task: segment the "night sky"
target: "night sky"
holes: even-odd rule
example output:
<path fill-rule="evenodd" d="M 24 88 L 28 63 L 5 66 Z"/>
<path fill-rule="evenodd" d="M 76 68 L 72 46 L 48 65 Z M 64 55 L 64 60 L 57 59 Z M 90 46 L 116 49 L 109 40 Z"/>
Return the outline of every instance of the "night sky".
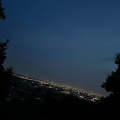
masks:
<path fill-rule="evenodd" d="M 13 71 L 21 74 L 25 74 L 35 78 L 43 79 L 72 86 L 75 87 L 96 92 L 105 95 L 107 94 L 105 90 L 101 88 L 101 84 L 105 81 L 108 74 L 115 70 L 116 66 L 114 63 L 115 55 L 116 53 L 120 52 L 120 0 L 3 0 L 3 4 L 5 8 L 6 16 L 7 16 L 5 21 L 0 20 L 0 41 L 5 41 L 6 38 L 11 39 L 8 45 L 7 54 L 7 58 L 5 64 L 6 67 L 13 67 Z"/>

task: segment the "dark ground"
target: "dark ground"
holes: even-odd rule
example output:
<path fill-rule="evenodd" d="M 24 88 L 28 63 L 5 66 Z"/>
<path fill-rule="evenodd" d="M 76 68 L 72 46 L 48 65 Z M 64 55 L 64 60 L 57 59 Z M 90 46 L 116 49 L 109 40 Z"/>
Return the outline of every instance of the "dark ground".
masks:
<path fill-rule="evenodd" d="M 31 91 L 32 86 L 30 89 L 27 85 L 29 83 L 25 83 L 25 85 L 23 88 L 24 90 L 22 91 L 19 86 L 20 86 L 20 82 L 17 81 L 13 83 L 13 88 L 15 88 L 11 90 L 11 96 L 13 96 L 5 101 L 0 101 L 0 120 L 4 119 L 7 120 L 65 120 L 74 119 L 72 120 L 78 119 L 76 120 L 95 119 L 111 119 L 113 118 L 115 120 L 120 118 L 120 103 L 118 102 L 114 102 L 114 100 L 111 100 L 110 102 L 109 98 L 94 102 L 89 101 L 78 98 L 78 97 L 71 94 L 67 95 L 56 92 L 55 89 L 48 89 L 45 87 L 37 87 L 40 88 L 35 90 L 36 92 L 25 92 L 25 89 L 29 89 L 27 90 Z M 44 93 L 40 91 L 45 91 Z M 40 99 L 35 99 L 38 98 Z"/>

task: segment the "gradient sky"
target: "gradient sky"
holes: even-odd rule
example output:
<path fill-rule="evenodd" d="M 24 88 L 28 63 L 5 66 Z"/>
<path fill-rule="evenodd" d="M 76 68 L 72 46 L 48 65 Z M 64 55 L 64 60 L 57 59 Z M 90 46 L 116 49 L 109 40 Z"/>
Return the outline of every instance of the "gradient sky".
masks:
<path fill-rule="evenodd" d="M 115 54 L 120 52 L 120 0 L 3 0 L 3 4 L 6 9 L 6 13 L 7 17 L 5 21 L 0 20 L 0 41 L 3 41 L 7 38 L 11 39 L 8 45 L 7 53 L 7 57 L 5 65 L 7 67 L 13 67 L 15 72 L 22 74 L 26 74 L 32 77 L 38 78 L 65 84 L 75 87 L 96 92 L 105 95 L 107 94 L 105 90 L 101 87 L 101 83 L 105 82 L 107 76 L 112 70 L 114 71 L 116 67 L 114 63 Z"/>

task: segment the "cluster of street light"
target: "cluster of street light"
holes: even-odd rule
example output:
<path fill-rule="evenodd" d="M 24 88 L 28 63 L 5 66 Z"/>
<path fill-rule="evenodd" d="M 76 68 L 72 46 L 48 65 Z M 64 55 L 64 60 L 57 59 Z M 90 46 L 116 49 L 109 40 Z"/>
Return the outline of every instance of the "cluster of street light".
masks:
<path fill-rule="evenodd" d="M 103 95 L 96 94 L 98 93 L 90 92 L 86 91 L 82 89 L 72 87 L 67 85 L 61 84 L 56 83 L 48 81 L 49 80 L 37 80 L 33 78 L 26 76 L 28 75 L 15 74 L 13 75 L 23 80 L 25 84 L 26 83 L 30 83 L 29 87 L 31 87 L 31 89 L 37 88 L 44 87 L 51 89 L 53 89 L 57 92 L 67 95 L 71 94 L 71 95 L 79 97 L 81 99 L 82 99 L 94 102 L 99 101 L 102 96 Z"/>

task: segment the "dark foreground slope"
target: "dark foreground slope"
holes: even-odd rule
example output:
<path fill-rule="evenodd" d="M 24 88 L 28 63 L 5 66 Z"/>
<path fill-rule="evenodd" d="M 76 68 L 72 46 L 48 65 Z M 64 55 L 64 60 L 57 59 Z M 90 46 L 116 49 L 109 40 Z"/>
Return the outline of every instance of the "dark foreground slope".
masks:
<path fill-rule="evenodd" d="M 97 95 L 98 94 L 89 93 L 83 90 L 72 88 L 68 86 L 51 83 L 47 81 L 38 81 L 28 77 L 15 74 L 12 83 L 12 87 L 10 92 L 10 96 L 8 97 L 6 101 L 1 101 L 0 104 L 0 117 L 4 119 L 13 120 L 61 120 L 68 119 L 66 120 L 73 119 L 78 119 L 82 120 L 87 119 L 96 119 L 100 118 L 111 117 L 110 116 L 115 118 L 117 116 L 118 112 L 116 109 L 116 105 L 111 107 L 111 105 L 104 102 L 100 102 L 101 96 Z M 113 111 L 114 108 L 114 113 Z"/>

